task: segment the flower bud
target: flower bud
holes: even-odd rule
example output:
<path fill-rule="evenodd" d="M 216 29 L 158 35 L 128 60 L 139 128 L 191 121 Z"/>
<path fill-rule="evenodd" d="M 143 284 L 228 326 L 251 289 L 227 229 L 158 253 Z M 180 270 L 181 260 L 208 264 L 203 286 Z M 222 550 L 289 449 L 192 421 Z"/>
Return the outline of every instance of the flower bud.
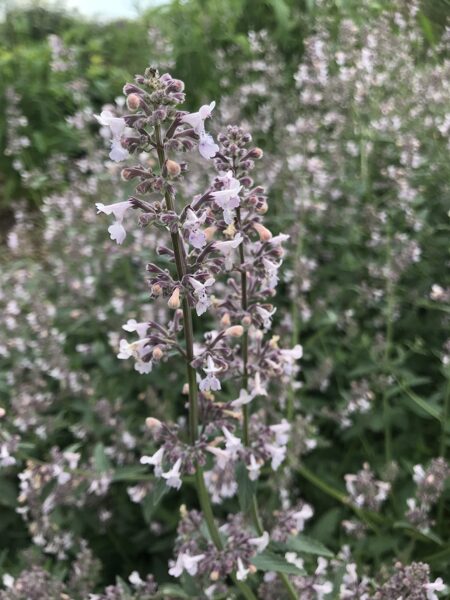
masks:
<path fill-rule="evenodd" d="M 225 335 L 232 337 L 240 337 L 244 334 L 244 330 L 243 326 L 239 325 L 234 325 L 236 326 L 232 326 L 225 330 Z"/>
<path fill-rule="evenodd" d="M 168 304 L 169 308 L 174 309 L 174 310 L 179 308 L 180 306 L 180 290 L 177 286 L 174 290 L 168 301 Z"/>
<path fill-rule="evenodd" d="M 170 177 L 174 178 L 180 175 L 181 171 L 181 166 L 175 161 L 168 159 L 166 162 L 166 166 L 167 172 Z"/>
<path fill-rule="evenodd" d="M 256 222 L 253 225 L 254 230 L 258 233 L 259 237 L 262 242 L 266 242 L 270 240 L 272 237 L 272 233 L 264 226 L 260 223 Z"/>
<path fill-rule="evenodd" d="M 185 395 L 189 395 L 189 387 L 188 383 L 185 383 L 183 386 L 182 390 L 182 394 Z"/>
<path fill-rule="evenodd" d="M 213 238 L 216 231 L 217 231 L 217 227 L 213 226 L 212 226 L 205 228 L 203 232 L 204 232 L 206 239 L 208 242 L 212 241 Z"/>
<path fill-rule="evenodd" d="M 0 418 L 3 418 L 5 416 L 6 412 L 6 410 L 2 407 L 0 407 Z"/>
<path fill-rule="evenodd" d="M 161 285 L 157 283 L 156 283 L 151 286 L 151 291 L 152 295 L 156 296 L 160 296 L 161 295 L 163 290 L 162 289 Z"/>
<path fill-rule="evenodd" d="M 145 424 L 148 429 L 154 432 L 162 427 L 162 425 L 161 421 L 153 417 L 147 417 L 145 421 Z"/>
<path fill-rule="evenodd" d="M 250 315 L 247 315 L 243 317 L 241 323 L 242 321 L 243 326 L 248 327 L 251 325 L 252 321 L 252 319 Z"/>
<path fill-rule="evenodd" d="M 222 317 L 220 322 L 223 327 L 229 327 L 231 323 L 231 321 L 229 313 L 225 313 Z"/>
<path fill-rule="evenodd" d="M 160 347 L 156 346 L 153 350 L 152 355 L 154 359 L 158 361 L 159 360 L 162 358 L 163 354 L 163 352 Z"/>
<path fill-rule="evenodd" d="M 210 580 L 215 582 L 216 580 L 217 582 L 220 576 L 220 575 L 219 571 L 215 570 L 210 573 Z"/>
<path fill-rule="evenodd" d="M 122 180 L 127 181 L 128 181 L 134 178 L 135 176 L 135 174 L 132 169 L 128 168 L 124 168 L 121 172 L 121 176 Z"/>
<path fill-rule="evenodd" d="M 127 98 L 127 107 L 131 110 L 133 111 L 138 109 L 141 103 L 141 99 L 137 94 L 133 93 L 131 93 Z"/>
<path fill-rule="evenodd" d="M 268 210 L 268 206 L 267 202 L 262 202 L 261 204 L 257 205 L 256 210 L 257 213 L 261 214 L 265 214 Z"/>
<path fill-rule="evenodd" d="M 248 154 L 248 157 L 256 159 L 261 159 L 263 155 L 263 151 L 261 148 L 255 147 L 257 148 L 253 148 Z"/>

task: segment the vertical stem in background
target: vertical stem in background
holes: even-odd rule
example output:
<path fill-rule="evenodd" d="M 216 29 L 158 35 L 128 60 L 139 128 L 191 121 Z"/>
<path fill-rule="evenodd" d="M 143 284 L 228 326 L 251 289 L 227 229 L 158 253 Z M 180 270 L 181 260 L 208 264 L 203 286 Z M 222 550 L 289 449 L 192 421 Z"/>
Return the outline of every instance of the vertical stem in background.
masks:
<path fill-rule="evenodd" d="M 446 460 L 446 428 L 448 424 L 450 415 L 450 377 L 449 377 L 445 388 L 444 397 L 444 403 L 443 407 L 441 427 L 440 450 L 440 456 Z M 443 524 L 444 508 L 444 494 L 442 494 L 439 501 L 438 510 L 438 516 L 437 518 L 438 526 L 439 530 Z"/>
<path fill-rule="evenodd" d="M 245 312 L 248 308 L 248 290 L 247 273 L 245 269 L 245 255 L 244 244 L 243 240 L 239 246 L 239 252 L 241 272 L 241 307 Z M 248 393 L 248 331 L 245 329 L 242 338 L 242 359 L 243 363 L 242 378 L 242 386 Z M 250 508 L 251 516 L 254 527 L 259 535 L 264 534 L 264 526 L 261 519 L 256 495 L 252 490 Z M 245 446 L 249 446 L 250 441 L 249 430 L 249 419 L 250 413 L 248 404 L 243 405 L 243 440 Z M 298 598 L 296 593 L 286 574 L 277 572 L 277 574 L 284 586 L 290 600 L 297 600 Z M 239 226 L 239 230 L 242 231 L 241 213 L 240 208 L 236 208 L 236 218 Z"/>
<path fill-rule="evenodd" d="M 193 345 L 194 339 L 192 315 L 187 297 L 183 297 L 182 303 L 184 336 L 185 336 L 187 373 L 189 392 L 189 436 L 191 444 L 195 444 L 198 436 L 199 415 L 198 404 L 198 392 L 196 378 L 196 371 L 191 364 L 194 357 Z M 217 549 L 221 550 L 223 545 L 220 533 L 215 522 L 211 503 L 204 479 L 202 468 L 196 465 L 195 480 L 198 500 L 212 540 Z M 183 242 L 178 232 L 171 233 L 171 237 L 178 276 L 180 281 L 187 272 L 185 257 L 183 249 Z M 160 125 L 155 125 L 155 131 L 156 147 L 160 169 L 163 171 L 166 159 L 164 148 L 162 143 Z M 256 600 L 254 594 L 246 584 L 236 579 L 235 575 L 232 575 L 232 579 L 244 597 L 248 600 Z M 165 195 L 166 206 L 170 210 L 175 212 L 174 199 L 171 193 L 166 190 Z"/>
<path fill-rule="evenodd" d="M 383 370 L 386 377 L 388 377 L 391 371 L 390 361 L 391 357 L 391 350 L 393 338 L 393 323 L 394 317 L 395 295 L 394 282 L 392 276 L 393 259 L 392 246 L 392 227 L 388 214 L 387 235 L 387 266 L 386 295 L 386 335 L 385 348 L 383 360 Z M 387 383 L 386 381 L 383 393 L 383 415 L 385 448 L 385 460 L 387 465 L 392 461 L 392 435 L 390 419 L 390 408 L 388 394 Z"/>

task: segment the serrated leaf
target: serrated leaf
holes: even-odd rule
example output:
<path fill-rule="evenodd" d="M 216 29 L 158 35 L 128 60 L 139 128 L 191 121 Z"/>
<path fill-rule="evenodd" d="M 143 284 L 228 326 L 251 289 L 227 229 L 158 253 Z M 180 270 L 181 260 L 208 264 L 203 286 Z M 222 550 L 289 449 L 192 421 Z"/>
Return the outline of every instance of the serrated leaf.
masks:
<path fill-rule="evenodd" d="M 305 572 L 289 562 L 282 556 L 273 552 L 267 550 L 253 557 L 251 563 L 261 571 L 273 571 L 286 574 L 299 575 L 305 574 Z"/>

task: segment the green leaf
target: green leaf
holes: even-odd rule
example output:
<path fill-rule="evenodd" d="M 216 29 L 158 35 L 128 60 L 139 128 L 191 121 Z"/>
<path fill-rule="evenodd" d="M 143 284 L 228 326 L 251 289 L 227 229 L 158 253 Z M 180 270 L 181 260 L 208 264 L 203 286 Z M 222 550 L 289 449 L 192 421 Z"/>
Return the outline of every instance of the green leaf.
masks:
<path fill-rule="evenodd" d="M 437 535 L 430 531 L 424 532 L 418 530 L 409 523 L 407 522 L 400 521 L 394 523 L 393 527 L 396 529 L 404 529 L 413 538 L 425 541 L 432 542 L 439 545 L 443 545 L 443 541 Z"/>
<path fill-rule="evenodd" d="M 293 551 L 297 553 L 318 555 L 330 558 L 334 557 L 334 554 L 325 546 L 317 540 L 303 535 L 299 535 L 294 537 L 290 537 L 285 543 L 281 544 L 286 551 Z"/>
<path fill-rule="evenodd" d="M 236 479 L 238 486 L 238 497 L 241 510 L 247 514 L 251 506 L 252 500 L 253 494 L 254 496 L 255 487 L 254 483 L 250 480 L 246 466 L 243 462 L 239 462 L 236 468 Z"/>
<path fill-rule="evenodd" d="M 168 596 L 171 598 L 180 598 L 189 599 L 190 597 L 183 589 L 181 586 L 174 584 L 163 584 L 159 589 L 159 592 L 163 597 Z"/>
<path fill-rule="evenodd" d="M 405 402 L 409 404 L 411 408 L 416 409 L 414 412 L 417 412 L 417 408 L 419 409 L 421 414 L 426 413 L 424 414 L 437 419 L 440 423 L 441 419 L 441 414 L 439 409 L 435 406 L 423 399 L 414 392 L 406 387 L 402 382 L 398 381 L 401 388 L 406 395 L 401 397 Z"/>
<path fill-rule="evenodd" d="M 169 489 L 164 479 L 158 479 L 155 484 L 153 489 L 145 498 L 142 503 L 142 509 L 144 518 L 147 524 L 150 524 L 152 519 L 153 514 L 155 511 L 164 495 L 168 493 Z"/>
<path fill-rule="evenodd" d="M 253 557 L 251 562 L 258 569 L 264 571 L 275 571 L 281 573 L 296 575 L 300 575 L 305 574 L 305 572 L 289 562 L 282 556 L 273 552 L 267 550 Z"/>
<path fill-rule="evenodd" d="M 111 468 L 111 464 L 109 459 L 106 454 L 104 445 L 100 442 L 96 444 L 93 457 L 94 461 L 94 465 L 95 469 L 99 472 L 106 472 Z"/>

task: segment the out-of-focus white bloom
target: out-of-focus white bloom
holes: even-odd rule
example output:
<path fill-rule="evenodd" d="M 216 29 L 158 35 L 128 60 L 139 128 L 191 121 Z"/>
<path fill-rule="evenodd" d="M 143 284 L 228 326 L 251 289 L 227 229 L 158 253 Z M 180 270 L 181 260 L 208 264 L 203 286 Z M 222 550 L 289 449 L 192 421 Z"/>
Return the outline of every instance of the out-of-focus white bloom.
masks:
<path fill-rule="evenodd" d="M 254 396 L 252 393 L 248 393 L 246 389 L 241 389 L 240 392 L 239 397 L 235 400 L 231 402 L 231 406 L 235 408 L 240 408 L 244 405 L 248 404 L 253 400 Z"/>
<path fill-rule="evenodd" d="M 256 481 L 259 477 L 260 476 L 261 464 L 257 462 L 253 454 L 251 454 L 250 457 L 250 463 L 251 464 L 246 467 L 248 471 L 250 481 Z"/>
<path fill-rule="evenodd" d="M 125 120 L 122 118 L 116 117 L 109 111 L 102 111 L 100 115 L 94 115 L 99 124 L 110 129 L 112 135 L 111 142 L 111 150 L 109 155 L 110 159 L 116 162 L 122 161 L 128 158 L 129 154 L 128 150 L 123 147 L 121 143 L 121 138 L 126 126 Z"/>
<path fill-rule="evenodd" d="M 303 559 L 299 558 L 297 554 L 294 552 L 288 552 L 285 554 L 285 558 L 288 563 L 292 564 L 298 568 L 298 569 L 303 570 L 304 566 L 304 562 Z"/>
<path fill-rule="evenodd" d="M 425 590 L 426 588 L 427 600 L 438 600 L 438 595 L 434 592 L 441 592 L 447 590 L 442 578 L 438 577 L 434 582 L 425 584 L 424 585 Z"/>
<path fill-rule="evenodd" d="M 134 319 L 129 319 L 126 324 L 122 326 L 122 330 L 123 329 L 128 332 L 136 332 L 141 339 L 144 338 L 149 327 L 148 322 L 138 322 Z"/>
<path fill-rule="evenodd" d="M 254 545 L 256 548 L 256 552 L 259 553 L 263 552 L 267 547 L 269 543 L 270 539 L 268 531 L 264 531 L 262 535 L 259 537 L 255 538 L 251 538 L 248 540 L 250 544 Z"/>
<path fill-rule="evenodd" d="M 241 559 L 242 558 L 238 558 L 237 561 L 237 565 L 236 578 L 240 581 L 245 581 L 250 571 L 250 570 L 245 568 Z"/>

